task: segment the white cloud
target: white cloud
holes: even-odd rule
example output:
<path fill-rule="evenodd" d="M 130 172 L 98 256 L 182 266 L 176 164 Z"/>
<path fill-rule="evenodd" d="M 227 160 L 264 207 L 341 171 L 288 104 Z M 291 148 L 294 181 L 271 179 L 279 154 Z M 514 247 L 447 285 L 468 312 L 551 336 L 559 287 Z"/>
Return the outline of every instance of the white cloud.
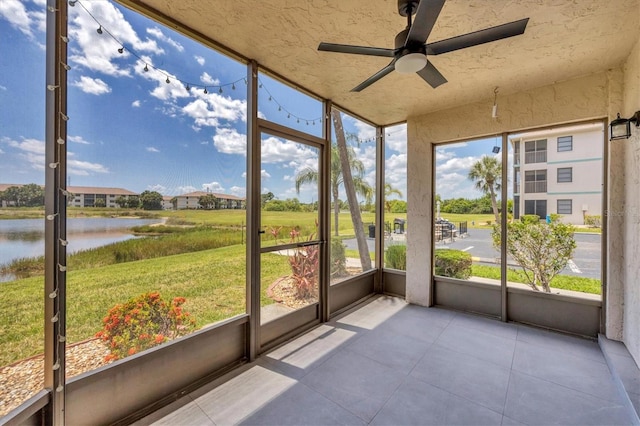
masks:
<path fill-rule="evenodd" d="M 155 27 L 153 28 L 147 28 L 146 32 L 159 40 L 163 41 L 175 48 L 177 51 L 182 52 L 184 51 L 184 47 L 180 43 L 165 35 L 159 27 Z"/>
<path fill-rule="evenodd" d="M 164 186 L 160 184 L 156 184 L 154 185 L 148 185 L 147 188 L 150 191 L 155 191 L 161 194 L 165 194 L 167 190 L 168 189 Z"/>
<path fill-rule="evenodd" d="M 67 136 L 67 140 L 74 143 L 86 145 L 90 145 L 91 143 L 85 140 L 84 140 L 82 136 Z"/>
<path fill-rule="evenodd" d="M 146 151 L 154 153 L 156 153 L 160 152 L 160 150 L 154 147 L 149 146 L 151 147 L 146 147 Z"/>
<path fill-rule="evenodd" d="M 24 139 L 20 142 L 12 140 L 8 141 L 8 145 L 21 151 L 27 152 L 35 154 L 40 154 L 45 155 L 45 145 L 44 141 L 33 139 Z"/>
<path fill-rule="evenodd" d="M 266 179 L 271 177 L 271 173 L 270 175 L 265 169 L 262 169 L 261 172 L 261 177 Z"/>
<path fill-rule="evenodd" d="M 188 185 L 186 186 L 180 186 L 177 188 L 180 194 L 183 194 L 198 191 L 196 190 L 198 189 L 193 186 Z"/>
<path fill-rule="evenodd" d="M 269 164 L 283 164 L 287 167 L 298 169 L 306 166 L 317 165 L 318 152 L 300 144 L 274 137 L 268 137 L 262 141 L 262 154 L 261 158 L 263 163 Z M 309 162 L 306 160 L 312 160 Z"/>
<path fill-rule="evenodd" d="M 406 124 L 401 124 L 401 125 L 390 127 L 385 129 L 386 133 L 385 138 L 385 145 L 388 150 L 392 150 L 401 153 L 407 153 L 407 133 Z"/>
<path fill-rule="evenodd" d="M 99 95 L 111 92 L 111 88 L 102 80 L 98 78 L 93 78 L 85 76 L 81 76 L 79 81 L 72 82 L 71 85 L 80 88 L 83 92 L 95 95 Z"/>
<path fill-rule="evenodd" d="M 194 56 L 194 57 L 197 63 L 202 66 L 205 64 L 205 58 L 201 56 L 197 55 Z"/>
<path fill-rule="evenodd" d="M 72 158 L 67 158 L 67 164 L 68 168 L 67 170 L 69 175 L 73 175 L 86 176 L 97 173 L 109 173 L 109 169 L 103 165 L 98 163 L 94 163 L 90 162 L 77 160 Z"/>
<path fill-rule="evenodd" d="M 196 99 L 182 107 L 182 112 L 193 119 L 196 126 L 201 127 L 205 126 L 218 127 L 221 119 L 231 122 L 235 122 L 239 120 L 246 122 L 246 100 L 233 99 L 216 93 L 205 94 L 201 91 L 195 91 Z"/>
<path fill-rule="evenodd" d="M 132 102 L 131 106 L 137 108 L 141 106 L 141 102 L 140 100 L 136 100 Z"/>
<path fill-rule="evenodd" d="M 2 0 L 0 3 L 0 18 L 3 18 L 9 22 L 11 26 L 17 29 L 27 36 L 32 37 L 33 35 L 31 28 L 32 21 L 31 20 L 28 12 L 23 1 L 19 0 Z"/>
<path fill-rule="evenodd" d="M 39 170 L 44 170 L 45 162 L 45 145 L 44 141 L 33 139 L 25 139 L 21 141 L 9 140 L 6 141 L 9 147 L 14 148 L 18 151 L 18 157 L 27 162 L 33 168 Z M 94 163 L 76 159 L 74 153 L 69 152 L 67 158 L 67 173 L 70 175 L 81 175 L 85 176 L 97 173 L 109 173 L 109 169 L 105 166 L 99 163 Z M 88 143 L 80 137 L 69 137 L 68 139 L 77 143 Z"/>
<path fill-rule="evenodd" d="M 206 191 L 215 192 L 221 193 L 225 191 L 225 188 L 218 182 L 214 181 L 210 183 L 206 183 L 202 184 L 202 190 Z"/>
<path fill-rule="evenodd" d="M 6 91 L 7 89 L 8 88 L 2 85 L 0 85 L 0 90 Z"/>
<path fill-rule="evenodd" d="M 244 187 L 236 186 L 232 186 L 230 189 L 230 193 L 237 196 L 244 197 L 246 193 L 246 188 Z"/>
<path fill-rule="evenodd" d="M 4 154 L 5 153 L 1 148 L 0 150 L 0 154 Z"/>
<path fill-rule="evenodd" d="M 217 86 L 220 84 L 220 80 L 214 78 L 206 72 L 202 72 L 204 73 L 200 76 L 200 80 L 203 84 L 213 86 Z"/>
<path fill-rule="evenodd" d="M 247 138 L 245 134 L 239 133 L 236 129 L 230 128 L 217 128 L 215 137 L 213 135 L 213 142 L 215 147 L 219 152 L 229 154 L 237 154 L 246 155 L 246 148 Z"/>
<path fill-rule="evenodd" d="M 83 3 L 84 7 L 93 15 L 100 18 L 100 22 L 104 27 L 101 34 L 97 33 L 98 25 L 95 20 L 81 8 L 69 8 L 69 37 L 73 39 L 79 47 L 70 52 L 69 57 L 70 61 L 91 70 L 114 76 L 130 76 L 131 72 L 127 63 L 120 63 L 122 59 L 128 58 L 130 54 L 126 48 L 132 48 L 136 53 L 147 52 L 157 54 L 164 53 L 163 49 L 159 48 L 155 40 L 148 39 L 142 40 L 117 8 L 109 2 L 93 1 Z M 119 43 L 107 34 L 106 31 L 110 32 L 115 38 L 124 44 L 125 48 L 124 53 L 119 53 L 117 49 L 121 47 Z"/>
<path fill-rule="evenodd" d="M 436 169 L 437 173 L 457 172 L 461 171 L 467 173 L 470 169 L 472 165 L 478 161 L 481 157 L 468 156 L 466 157 L 458 157 L 450 158 L 445 161 L 441 163 L 436 163 Z"/>

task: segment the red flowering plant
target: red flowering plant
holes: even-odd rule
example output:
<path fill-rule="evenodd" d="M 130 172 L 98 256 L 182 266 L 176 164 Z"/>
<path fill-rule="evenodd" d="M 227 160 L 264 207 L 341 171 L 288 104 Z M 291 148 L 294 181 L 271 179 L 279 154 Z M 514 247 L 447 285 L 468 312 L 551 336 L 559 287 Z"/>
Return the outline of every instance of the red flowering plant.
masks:
<path fill-rule="evenodd" d="M 186 300 L 182 297 L 176 297 L 169 303 L 163 300 L 158 292 L 149 292 L 133 298 L 126 302 L 112 307 L 103 321 L 103 328 L 95 336 L 108 343 L 110 353 L 105 360 L 110 361 L 126 357 L 160 344 L 174 338 L 188 334 L 195 328 L 195 321 L 182 307 Z"/>
<path fill-rule="evenodd" d="M 289 261 L 292 271 L 291 277 L 293 278 L 298 297 L 304 299 L 316 295 L 319 263 L 319 254 L 320 256 L 319 246 L 314 244 L 295 248 L 293 255 L 289 255 Z M 295 228 L 290 232 L 291 242 L 300 242 L 300 232 Z M 310 234 L 308 241 L 313 241 L 314 234 Z"/>

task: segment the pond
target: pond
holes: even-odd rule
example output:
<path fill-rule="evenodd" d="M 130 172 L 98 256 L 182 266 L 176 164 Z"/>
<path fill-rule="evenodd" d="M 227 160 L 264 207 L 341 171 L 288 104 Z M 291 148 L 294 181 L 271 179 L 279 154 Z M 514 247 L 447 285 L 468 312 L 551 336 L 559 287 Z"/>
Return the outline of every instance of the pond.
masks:
<path fill-rule="evenodd" d="M 72 218 L 67 220 L 67 239 L 69 243 L 67 247 L 68 254 L 78 251 L 102 246 L 136 237 L 128 230 L 132 227 L 160 223 L 162 219 L 103 218 Z M 44 254 L 44 219 L 13 219 L 11 220 L 0 220 L 0 265 L 7 264 L 16 259 L 27 257 L 36 257 Z M 13 276 L 0 274 L 0 282 L 12 280 Z"/>

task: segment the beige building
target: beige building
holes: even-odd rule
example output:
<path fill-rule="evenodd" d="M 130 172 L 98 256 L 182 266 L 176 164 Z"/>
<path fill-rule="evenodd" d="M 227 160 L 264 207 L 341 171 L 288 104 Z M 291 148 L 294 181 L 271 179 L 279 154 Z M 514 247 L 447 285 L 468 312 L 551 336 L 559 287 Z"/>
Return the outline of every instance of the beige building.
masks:
<path fill-rule="evenodd" d="M 560 214 L 564 222 L 575 224 L 584 224 L 586 215 L 599 216 L 602 211 L 603 156 L 604 139 L 602 124 L 597 123 L 580 126 L 571 126 L 529 133 L 510 138 L 510 142 L 513 148 L 513 183 L 514 217 L 518 218 L 524 214 L 535 214 L 544 219 L 549 214 Z"/>
<path fill-rule="evenodd" d="M 140 194 L 121 188 L 97 187 L 73 186 L 69 186 L 66 190 L 72 194 L 70 198 L 68 205 L 74 207 L 94 207 L 97 200 L 103 200 L 105 207 L 115 208 L 120 206 L 115 202 L 121 196 L 128 198 L 132 196 L 137 196 Z"/>
<path fill-rule="evenodd" d="M 214 209 L 241 209 L 245 207 L 245 198 L 236 196 L 234 195 L 208 192 L 202 191 L 195 191 L 189 193 L 183 194 L 170 198 L 169 202 L 170 206 L 167 208 L 184 209 L 201 209 L 202 207 L 199 203 L 199 197 L 207 195 L 212 195 L 216 197 L 216 203 Z M 175 204 L 171 200 L 174 198 L 176 199 Z M 165 202 L 163 199 L 163 208 L 165 208 Z"/>

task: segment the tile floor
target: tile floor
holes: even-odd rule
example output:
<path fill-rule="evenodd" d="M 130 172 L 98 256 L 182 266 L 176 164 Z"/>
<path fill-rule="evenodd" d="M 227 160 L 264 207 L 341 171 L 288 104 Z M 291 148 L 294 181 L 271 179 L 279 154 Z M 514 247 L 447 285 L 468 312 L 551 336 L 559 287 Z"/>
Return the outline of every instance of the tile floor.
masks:
<path fill-rule="evenodd" d="M 374 424 L 385 425 L 624 425 L 632 424 L 632 418 L 618 392 L 597 342 L 436 308 L 425 308 L 407 304 L 401 299 L 382 296 L 355 311 L 322 325 L 245 366 L 216 383 L 199 390 L 142 420 L 138 425 L 229 425 L 233 424 L 294 425 Z"/>

